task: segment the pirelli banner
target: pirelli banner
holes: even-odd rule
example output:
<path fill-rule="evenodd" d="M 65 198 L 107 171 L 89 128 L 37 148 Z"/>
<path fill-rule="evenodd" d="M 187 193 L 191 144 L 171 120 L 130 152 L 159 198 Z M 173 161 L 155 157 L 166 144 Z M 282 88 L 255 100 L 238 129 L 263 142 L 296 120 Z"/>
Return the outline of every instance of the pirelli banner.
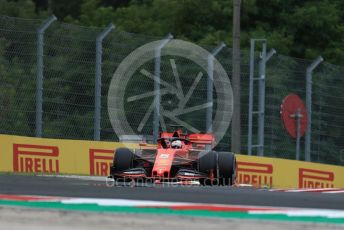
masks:
<path fill-rule="evenodd" d="M 344 188 L 344 167 L 324 164 L 312 163 L 293 160 L 280 159 L 276 158 L 258 157 L 243 155 L 237 155 L 237 183 L 250 184 L 260 187 L 281 188 Z"/>
<path fill-rule="evenodd" d="M 49 174 L 71 174 L 101 176 L 107 176 L 112 162 L 113 154 L 115 149 L 124 146 L 120 143 L 53 139 L 25 137 L 5 135 L 0 135 L 0 171 L 4 172 Z M 344 167 L 273 158 L 258 157 L 242 155 L 237 155 L 237 182 L 241 184 L 251 184 L 258 187 L 262 186 L 272 188 L 325 188 L 344 187 Z M 133 144 L 132 147 L 138 147 Z"/>
<path fill-rule="evenodd" d="M 122 143 L 88 141 L 70 140 L 38 138 L 4 135 L 0 135 L 0 171 L 5 172 L 31 173 L 60 174 L 101 175 L 99 176 L 104 176 L 108 174 L 110 165 L 112 162 L 115 148 L 121 147 Z"/>

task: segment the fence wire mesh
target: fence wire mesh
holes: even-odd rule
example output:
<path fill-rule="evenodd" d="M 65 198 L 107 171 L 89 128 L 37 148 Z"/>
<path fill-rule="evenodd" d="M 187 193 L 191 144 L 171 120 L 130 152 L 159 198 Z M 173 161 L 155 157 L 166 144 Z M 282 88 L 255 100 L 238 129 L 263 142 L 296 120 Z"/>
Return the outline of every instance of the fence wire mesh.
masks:
<path fill-rule="evenodd" d="M 35 119 L 35 91 L 36 59 L 36 30 L 43 21 L 37 20 L 29 20 L 11 17 L 1 16 L 0 21 L 0 77 L 1 85 L 0 108 L 1 112 L 0 127 L 1 132 L 10 134 L 34 135 Z"/>
<path fill-rule="evenodd" d="M 93 140 L 94 135 L 96 38 L 105 28 L 94 28 L 77 26 L 56 21 L 44 32 L 44 54 L 43 115 L 43 137 Z M 37 30 L 45 20 L 32 20 L 0 16 L 0 133 L 31 136 L 35 136 L 37 51 Z M 344 165 L 344 108 L 343 76 L 344 68 L 324 62 L 313 72 L 313 93 L 311 155 L 312 161 Z M 293 58 L 276 54 L 268 62 L 266 68 L 265 141 L 264 156 L 295 159 L 295 139 L 289 136 L 281 122 L 280 106 L 284 97 L 291 93 L 295 93 L 305 100 L 306 94 L 306 69 L 313 61 Z M 176 68 L 180 77 L 184 101 L 193 84 L 195 86 L 186 102 L 182 102 L 176 95 L 161 87 L 161 104 L 164 114 L 162 124 L 172 124 L 180 122 L 170 114 L 179 106 L 190 108 L 207 103 L 207 87 L 206 82 L 207 72 L 189 59 L 167 55 L 161 57 L 161 80 L 170 84 L 175 84 L 175 72 Z M 119 137 L 113 130 L 108 112 L 108 92 L 111 80 L 120 63 L 132 52 L 139 47 L 162 38 L 129 33 L 115 29 L 106 36 L 102 43 L 101 127 L 101 140 L 118 141 Z M 150 77 L 154 75 L 154 58 L 141 66 L 139 71 L 135 72 L 129 80 L 125 91 L 124 108 L 126 120 L 118 120 L 119 123 L 127 122 L 131 128 L 141 135 L 152 135 L 153 114 L 152 109 L 154 82 Z M 241 51 L 241 106 L 242 152 L 247 153 L 249 78 L 249 51 Z M 179 115 L 178 118 L 199 131 L 205 131 L 206 109 L 203 108 Z M 225 47 L 216 57 L 231 79 L 232 67 L 232 49 Z M 230 126 L 217 148 L 223 150 L 230 150 Z M 257 141 L 257 117 L 253 121 L 253 142 Z M 254 86 L 254 110 L 257 110 L 258 87 Z M 301 138 L 301 159 L 304 159 L 304 138 Z M 203 45 L 203 48 L 211 52 L 215 47 Z M 216 98 L 216 89 L 214 89 L 214 98 Z M 218 107 L 215 102 L 214 111 Z M 259 58 L 257 53 L 256 63 Z M 201 77 L 197 77 L 201 71 Z"/>
<path fill-rule="evenodd" d="M 267 67 L 266 92 L 266 102 L 265 111 L 266 115 L 265 117 L 266 121 L 265 132 L 265 155 L 268 156 L 295 159 L 296 139 L 292 138 L 287 132 L 281 121 L 281 113 L 280 115 L 282 100 L 290 93 L 296 94 L 304 100 L 305 98 L 305 75 L 307 67 L 311 64 L 311 61 L 292 58 L 281 55 L 276 55 L 268 62 Z M 304 138 L 301 138 L 301 153 L 304 153 Z M 304 154 L 301 154 L 301 159 L 304 159 Z"/>
<path fill-rule="evenodd" d="M 74 138 L 91 139 L 93 135 L 94 97 L 95 55 L 95 40 L 97 35 L 101 32 L 101 28 L 87 28 L 58 22 L 54 22 L 46 31 L 44 37 L 44 75 L 43 98 L 43 135 L 47 137 Z"/>

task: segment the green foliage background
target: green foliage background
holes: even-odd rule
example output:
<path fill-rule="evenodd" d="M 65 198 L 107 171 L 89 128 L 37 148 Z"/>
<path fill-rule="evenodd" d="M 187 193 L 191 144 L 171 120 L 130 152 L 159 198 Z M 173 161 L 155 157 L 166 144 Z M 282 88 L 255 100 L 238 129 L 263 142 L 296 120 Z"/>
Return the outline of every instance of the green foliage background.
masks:
<path fill-rule="evenodd" d="M 8 0 L 0 0 L 0 14 L 11 16 L 29 18 L 45 18 L 51 14 L 55 14 L 60 20 L 86 26 L 104 27 L 111 22 L 119 28 L 129 32 L 158 36 L 163 36 L 170 32 L 176 37 L 203 44 L 215 45 L 222 41 L 231 45 L 232 21 L 232 0 L 226 0 L 99 0 Z M 300 58 L 314 58 L 320 54 L 328 61 L 334 64 L 344 65 L 344 0 L 242 0 L 241 21 L 242 34 L 241 41 L 242 47 L 248 47 L 250 37 L 263 37 L 268 39 L 270 46 L 275 48 L 282 54 Z"/>
<path fill-rule="evenodd" d="M 232 1 L 228 0 L 52 0 L 0 0 L 0 14 L 24 19 L 2 18 L 0 22 L 0 108 L 0 132 L 34 136 L 35 118 L 35 110 L 36 38 L 35 31 L 42 22 L 54 13 L 60 20 L 48 29 L 45 40 L 44 123 L 44 136 L 51 137 L 93 139 L 93 125 L 95 39 L 100 30 L 111 22 L 116 26 L 116 31 L 104 40 L 104 45 L 102 107 L 106 107 L 106 91 L 114 69 L 124 57 L 140 45 L 172 33 L 176 38 L 192 41 L 210 50 L 223 40 L 230 48 L 232 41 Z M 267 38 L 269 47 L 275 48 L 280 55 L 267 66 L 267 104 L 266 155 L 295 159 L 295 142 L 286 134 L 279 118 L 279 104 L 292 89 L 304 99 L 304 70 L 310 62 L 287 57 L 313 59 L 320 55 L 327 61 L 315 75 L 314 86 L 314 109 L 313 126 L 314 130 L 312 156 L 313 161 L 341 164 L 344 162 L 340 154 L 344 148 L 344 112 L 342 108 L 344 95 L 342 88 L 344 85 L 343 68 L 331 64 L 344 65 L 344 0 L 242 0 L 241 21 L 241 46 L 243 51 L 242 72 L 242 102 L 246 107 L 247 101 L 248 54 L 249 38 Z M 102 109 L 102 139 L 112 140 L 114 135 L 109 129 L 111 127 L 105 109 Z M 218 58 L 230 74 L 231 68 L 231 51 L 227 49 L 220 53 Z M 243 106 L 243 143 L 246 143 L 247 108 Z M 142 79 L 131 83 L 133 92 L 142 87 Z M 229 136 L 227 135 L 221 148 L 228 151 Z M 134 119 L 136 114 L 132 113 L 132 122 L 139 122 Z M 139 104 L 143 108 L 147 108 L 149 104 Z M 190 65 L 181 71 L 188 72 Z M 123 31 L 140 34 L 132 35 Z M 116 53 L 111 52 L 116 48 Z"/>

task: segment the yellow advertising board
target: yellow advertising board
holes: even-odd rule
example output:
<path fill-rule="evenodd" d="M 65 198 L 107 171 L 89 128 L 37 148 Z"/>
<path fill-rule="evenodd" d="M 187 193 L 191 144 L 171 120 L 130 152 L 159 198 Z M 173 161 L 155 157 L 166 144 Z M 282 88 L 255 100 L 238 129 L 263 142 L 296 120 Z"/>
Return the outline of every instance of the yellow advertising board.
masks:
<path fill-rule="evenodd" d="M 92 141 L 68 140 L 26 137 L 7 135 L 0 135 L 0 172 L 59 174 L 72 174 L 102 176 L 107 176 L 113 158 L 114 150 L 119 147 L 123 147 L 123 143 Z M 264 186 L 272 188 L 344 188 L 344 167 L 282 159 L 250 156 L 237 154 L 237 182 L 243 184 L 251 184 L 259 187 Z M 131 147 L 138 146 L 132 143 Z"/>
<path fill-rule="evenodd" d="M 276 158 L 259 157 L 243 155 L 237 155 L 237 182 L 244 184 L 251 184 L 261 188 L 261 186 L 275 188 L 344 188 L 344 167 L 324 164 L 305 162 L 293 160 L 280 159 Z"/>
<path fill-rule="evenodd" d="M 5 172 L 34 173 L 72 174 L 89 175 L 97 175 L 106 176 L 109 171 L 109 165 L 111 164 L 115 148 L 123 146 L 121 143 L 72 140 L 68 140 L 41 138 L 24 137 L 5 135 L 0 135 L 0 171 Z"/>

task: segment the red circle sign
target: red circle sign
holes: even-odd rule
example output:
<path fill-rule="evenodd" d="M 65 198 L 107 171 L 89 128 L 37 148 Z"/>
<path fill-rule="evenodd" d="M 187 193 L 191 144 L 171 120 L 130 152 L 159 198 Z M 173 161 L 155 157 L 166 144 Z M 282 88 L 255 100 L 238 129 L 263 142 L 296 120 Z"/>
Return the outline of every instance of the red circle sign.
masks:
<path fill-rule="evenodd" d="M 294 94 L 290 94 L 284 98 L 282 103 L 280 112 L 283 123 L 290 136 L 291 136 L 296 139 L 297 135 L 297 120 L 296 115 L 298 111 L 301 116 L 300 121 L 300 137 L 302 137 L 305 133 L 308 121 L 307 112 L 306 108 L 302 100 L 298 95 Z"/>

